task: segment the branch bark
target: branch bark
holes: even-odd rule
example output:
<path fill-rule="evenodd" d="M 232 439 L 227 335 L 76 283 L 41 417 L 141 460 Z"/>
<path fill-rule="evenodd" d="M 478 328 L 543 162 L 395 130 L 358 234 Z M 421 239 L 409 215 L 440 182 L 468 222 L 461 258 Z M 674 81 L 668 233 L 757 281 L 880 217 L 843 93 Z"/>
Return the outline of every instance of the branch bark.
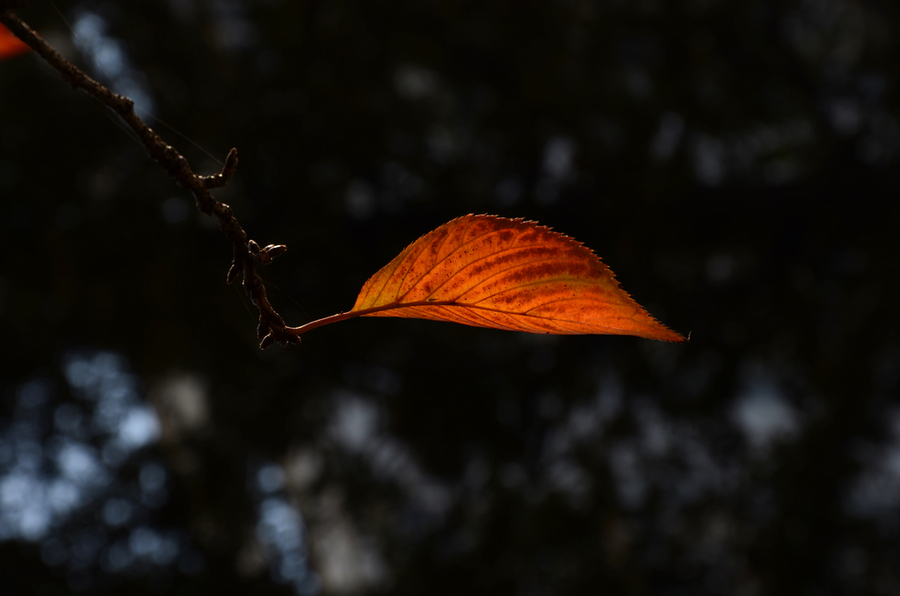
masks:
<path fill-rule="evenodd" d="M 227 283 L 233 282 L 240 274 L 243 278 L 243 286 L 259 312 L 258 336 L 262 350 L 277 341 L 282 345 L 300 342 L 300 338 L 286 327 L 282 318 L 269 303 L 263 282 L 256 270 L 256 266 L 267 263 L 287 249 L 284 245 L 268 245 L 262 248 L 248 236 L 234 215 L 230 206 L 215 199 L 209 190 L 225 186 L 235 171 L 238 161 L 237 150 L 233 148 L 228 154 L 221 172 L 211 176 L 201 176 L 194 173 L 185 157 L 165 142 L 135 113 L 133 101 L 129 98 L 112 92 L 109 88 L 90 77 L 58 53 L 10 10 L 6 6 L 17 4 L 15 0 L 0 0 L 0 20 L 11 32 L 28 45 L 63 77 L 73 88 L 83 90 L 116 113 L 140 139 L 151 158 L 162 166 L 171 178 L 180 186 L 191 192 L 200 211 L 217 219 L 223 232 L 233 246 L 233 259 L 226 278 Z"/>

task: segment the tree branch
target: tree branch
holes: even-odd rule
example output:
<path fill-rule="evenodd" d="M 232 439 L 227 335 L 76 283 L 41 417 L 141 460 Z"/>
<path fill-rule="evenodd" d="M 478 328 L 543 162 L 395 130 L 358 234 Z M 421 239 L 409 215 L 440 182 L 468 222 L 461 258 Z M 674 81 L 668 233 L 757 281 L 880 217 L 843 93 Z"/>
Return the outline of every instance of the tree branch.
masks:
<path fill-rule="evenodd" d="M 259 311 L 259 324 L 257 332 L 262 350 L 277 341 L 282 345 L 300 342 L 299 337 L 288 332 L 283 320 L 268 301 L 263 283 L 256 271 L 256 265 L 266 264 L 286 250 L 285 245 L 267 245 L 264 249 L 249 238 L 228 205 L 219 201 L 212 196 L 210 189 L 225 186 L 238 166 L 237 150 L 233 148 L 228 154 L 221 173 L 209 176 L 199 176 L 193 172 L 186 158 L 162 140 L 134 111 L 134 103 L 130 98 L 114 93 L 107 87 L 90 77 L 59 54 L 10 10 L 6 9 L 15 0 L 0 0 L 0 20 L 11 32 L 28 45 L 59 73 L 74 88 L 83 90 L 116 113 L 140 139 L 151 158 L 162 166 L 168 174 L 180 186 L 191 191 L 198 209 L 206 215 L 216 217 L 224 234 L 233 245 L 233 260 L 226 279 L 229 284 L 242 274 L 244 288 Z"/>

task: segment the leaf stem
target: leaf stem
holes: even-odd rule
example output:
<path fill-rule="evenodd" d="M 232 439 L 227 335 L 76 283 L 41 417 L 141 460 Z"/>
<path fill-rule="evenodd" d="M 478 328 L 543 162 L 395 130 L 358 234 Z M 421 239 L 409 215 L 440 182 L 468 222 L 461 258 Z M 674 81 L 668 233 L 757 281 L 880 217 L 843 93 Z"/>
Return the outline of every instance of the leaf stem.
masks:
<path fill-rule="evenodd" d="M 420 306 L 458 306 L 460 303 L 453 301 L 443 301 L 428 300 L 408 303 L 393 303 L 376 307 L 350 311 L 339 313 L 310 322 L 298 327 L 286 327 L 284 331 L 291 335 L 298 336 L 315 328 L 334 323 L 354 318 L 368 315 L 387 310 Z"/>
<path fill-rule="evenodd" d="M 285 332 L 292 335 L 297 336 L 316 328 L 322 326 L 361 316 L 360 312 L 350 311 L 339 313 L 316 320 L 297 327 L 286 327 Z"/>

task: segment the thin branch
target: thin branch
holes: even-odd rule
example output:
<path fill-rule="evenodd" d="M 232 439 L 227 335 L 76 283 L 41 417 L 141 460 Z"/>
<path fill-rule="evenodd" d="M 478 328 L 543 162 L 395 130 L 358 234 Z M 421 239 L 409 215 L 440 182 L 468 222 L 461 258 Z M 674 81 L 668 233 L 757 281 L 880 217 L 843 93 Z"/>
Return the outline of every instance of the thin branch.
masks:
<path fill-rule="evenodd" d="M 259 312 L 259 324 L 257 332 L 262 350 L 277 341 L 281 344 L 299 343 L 299 337 L 290 331 L 268 301 L 263 283 L 256 271 L 256 265 L 268 263 L 287 249 L 284 245 L 269 245 L 263 248 L 249 238 L 228 205 L 219 201 L 212 196 L 210 189 L 226 186 L 237 166 L 237 150 L 233 148 L 228 154 L 221 173 L 209 176 L 199 176 L 193 172 L 186 158 L 162 140 L 134 111 L 134 103 L 130 98 L 114 93 L 107 87 L 90 77 L 59 54 L 10 10 L 5 9 L 14 0 L 0 0 L 0 20 L 11 32 L 28 45 L 51 66 L 74 88 L 83 90 L 116 113 L 138 136 L 151 158 L 162 166 L 168 174 L 180 186 L 191 191 L 198 209 L 205 214 L 217 218 L 224 233 L 233 246 L 233 260 L 227 275 L 228 284 L 242 274 L 244 287 Z"/>

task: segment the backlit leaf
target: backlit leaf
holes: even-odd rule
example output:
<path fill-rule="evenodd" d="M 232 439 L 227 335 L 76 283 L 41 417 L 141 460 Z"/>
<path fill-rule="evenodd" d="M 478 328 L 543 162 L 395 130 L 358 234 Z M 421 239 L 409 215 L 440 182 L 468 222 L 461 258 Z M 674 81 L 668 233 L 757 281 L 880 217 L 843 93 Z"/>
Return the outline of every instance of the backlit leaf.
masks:
<path fill-rule="evenodd" d="M 468 215 L 453 220 L 415 241 L 365 283 L 352 310 L 307 324 L 297 329 L 298 333 L 325 324 L 358 316 L 419 318 L 460 323 L 475 326 L 538 333 L 563 334 L 617 334 L 679 342 L 686 339 L 658 322 L 620 288 L 612 273 L 593 252 L 573 239 L 532 222 L 486 215 Z"/>

